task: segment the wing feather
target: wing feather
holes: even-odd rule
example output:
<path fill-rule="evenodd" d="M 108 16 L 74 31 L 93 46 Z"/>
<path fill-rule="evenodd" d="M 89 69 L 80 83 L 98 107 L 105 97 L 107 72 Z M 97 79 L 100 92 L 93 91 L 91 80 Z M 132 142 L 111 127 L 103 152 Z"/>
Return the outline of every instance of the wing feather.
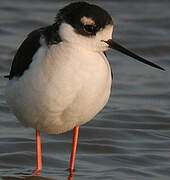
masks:
<path fill-rule="evenodd" d="M 43 36 L 45 38 L 47 45 L 50 45 L 59 43 L 61 41 L 57 31 L 56 30 L 55 24 L 50 26 L 49 26 L 38 29 L 30 33 L 27 37 L 23 42 L 19 48 L 15 56 L 14 57 L 11 68 L 10 73 L 8 76 L 4 76 L 6 77 L 10 79 L 11 79 L 16 76 L 16 77 L 20 77 L 24 72 L 24 71 L 28 69 L 33 59 L 34 54 L 35 54 L 40 47 L 41 46 L 40 39 Z"/>

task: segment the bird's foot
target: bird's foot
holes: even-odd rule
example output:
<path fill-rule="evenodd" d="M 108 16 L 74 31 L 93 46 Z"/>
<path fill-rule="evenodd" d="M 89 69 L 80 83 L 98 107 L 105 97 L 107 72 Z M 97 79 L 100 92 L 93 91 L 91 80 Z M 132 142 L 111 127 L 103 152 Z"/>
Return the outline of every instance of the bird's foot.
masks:
<path fill-rule="evenodd" d="M 41 175 L 40 174 L 41 169 L 37 168 L 37 169 L 33 171 L 33 174 L 37 175 Z"/>
<path fill-rule="evenodd" d="M 71 172 L 68 178 L 68 180 L 73 180 L 74 179 L 74 175 L 73 172 Z"/>

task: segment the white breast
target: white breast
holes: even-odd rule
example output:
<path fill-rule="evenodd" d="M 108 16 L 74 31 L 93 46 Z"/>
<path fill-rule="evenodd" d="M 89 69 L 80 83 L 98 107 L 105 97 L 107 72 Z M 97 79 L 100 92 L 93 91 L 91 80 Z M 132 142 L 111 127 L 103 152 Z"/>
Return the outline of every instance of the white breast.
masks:
<path fill-rule="evenodd" d="M 93 118 L 104 106 L 107 102 L 110 94 L 111 82 L 111 72 L 109 64 L 103 53 L 85 51 L 84 49 L 71 47 L 68 43 L 61 43 L 57 45 L 52 45 L 49 50 L 46 46 L 42 46 L 35 55 L 29 69 L 19 78 L 14 78 L 8 82 L 6 90 L 7 101 L 16 116 L 24 125 L 32 127 L 47 133 L 61 133 L 70 130 L 75 126 L 84 124 Z"/>

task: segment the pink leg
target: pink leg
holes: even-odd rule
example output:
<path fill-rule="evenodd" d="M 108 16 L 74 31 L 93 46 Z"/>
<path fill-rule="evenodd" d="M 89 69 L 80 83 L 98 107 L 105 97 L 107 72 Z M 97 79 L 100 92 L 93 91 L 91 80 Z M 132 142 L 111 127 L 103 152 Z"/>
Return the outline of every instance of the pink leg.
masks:
<path fill-rule="evenodd" d="M 42 161 L 41 146 L 41 142 L 40 131 L 36 130 L 36 151 L 37 163 L 37 167 L 35 171 L 34 172 L 35 174 L 40 175 L 40 171 L 42 170 Z"/>
<path fill-rule="evenodd" d="M 75 160 L 76 152 L 77 145 L 79 132 L 79 126 L 75 126 L 74 129 L 73 141 L 72 146 L 72 150 L 70 162 L 70 174 L 73 174 Z"/>
<path fill-rule="evenodd" d="M 70 174 L 68 178 L 68 180 L 73 180 L 74 179 L 74 175 L 73 172 L 71 173 Z"/>

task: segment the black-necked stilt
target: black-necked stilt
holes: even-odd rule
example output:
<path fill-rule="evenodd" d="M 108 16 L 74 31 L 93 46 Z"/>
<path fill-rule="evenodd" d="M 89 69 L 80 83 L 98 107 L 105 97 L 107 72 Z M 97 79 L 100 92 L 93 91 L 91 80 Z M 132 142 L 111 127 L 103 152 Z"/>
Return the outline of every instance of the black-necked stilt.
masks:
<path fill-rule="evenodd" d="M 36 129 L 37 157 L 37 168 L 35 172 L 38 173 L 42 168 L 41 152 L 40 131 L 45 133 L 56 134 L 63 133 L 74 128 L 74 134 L 71 158 L 70 163 L 70 173 L 74 168 L 74 163 L 78 136 L 79 130 L 79 126 L 91 120 L 105 105 L 109 99 L 112 81 L 112 75 L 110 66 L 104 52 L 111 48 L 117 50 L 142 62 L 162 70 L 165 70 L 159 66 L 148 61 L 143 58 L 138 56 L 116 43 L 112 39 L 112 34 L 114 25 L 111 16 L 103 9 L 95 5 L 89 4 L 85 2 L 76 2 L 68 5 L 60 10 L 56 17 L 54 24 L 36 30 L 30 33 L 18 50 L 14 58 L 9 76 L 9 81 L 6 90 L 7 102 L 18 119 L 25 125 Z"/>

